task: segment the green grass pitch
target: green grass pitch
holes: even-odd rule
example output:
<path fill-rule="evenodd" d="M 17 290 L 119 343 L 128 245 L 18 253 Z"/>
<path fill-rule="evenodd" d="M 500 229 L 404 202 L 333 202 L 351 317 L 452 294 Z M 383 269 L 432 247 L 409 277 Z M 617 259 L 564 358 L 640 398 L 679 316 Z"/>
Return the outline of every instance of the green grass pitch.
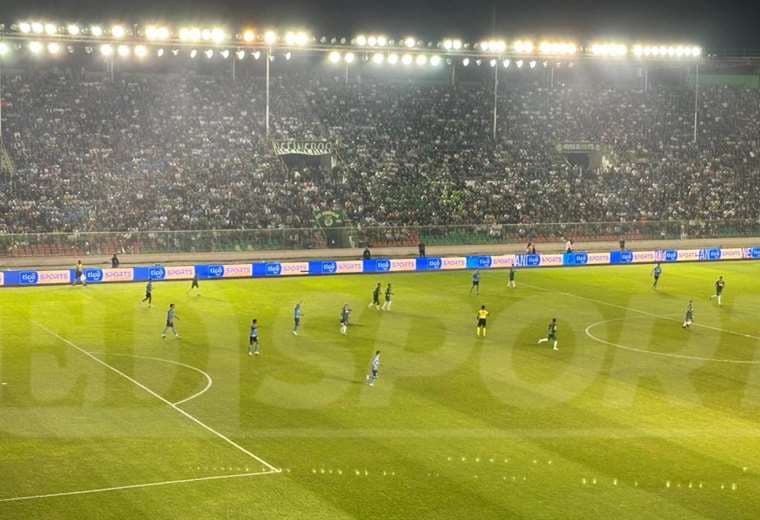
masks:
<path fill-rule="evenodd" d="M 141 304 L 143 284 L 0 290 L 0 518 L 200 518 L 247 519 L 276 518 L 446 518 L 615 519 L 759 518 L 760 506 L 760 263 L 666 264 L 658 291 L 651 288 L 651 266 L 609 267 L 518 271 L 516 289 L 507 289 L 507 272 L 482 272 L 481 295 L 469 295 L 469 272 L 202 282 L 200 295 L 188 294 L 189 282 L 155 284 L 153 308 Z M 377 281 L 393 284 L 395 296 L 391 313 L 368 308 L 372 289 Z M 179 338 L 160 338 L 168 303 L 177 303 Z M 259 319 L 262 356 L 247 356 L 248 324 L 253 317 Z M 537 344 L 553 316 L 559 319 L 559 351 Z M 374 350 L 382 350 L 382 366 L 378 384 L 370 389 L 364 379 Z M 476 311 L 482 303 L 490 310 L 487 338 L 476 338 Z M 352 325 L 344 338 L 339 332 L 339 310 L 345 302 L 353 308 Z M 303 300 L 302 334 L 291 335 L 293 306 Z M 722 307 L 710 297 L 719 274 L 728 280 Z M 689 299 L 694 299 L 695 325 L 686 331 L 680 325 Z"/>

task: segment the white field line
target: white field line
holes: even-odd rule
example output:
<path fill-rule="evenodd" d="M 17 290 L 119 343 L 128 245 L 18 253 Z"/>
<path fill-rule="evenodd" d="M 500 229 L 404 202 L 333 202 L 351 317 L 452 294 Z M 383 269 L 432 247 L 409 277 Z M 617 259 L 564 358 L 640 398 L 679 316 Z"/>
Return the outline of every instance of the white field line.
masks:
<path fill-rule="evenodd" d="M 673 358 L 699 361 L 710 362 L 734 364 L 755 365 L 760 364 L 760 360 L 739 360 L 720 358 L 713 358 L 694 356 L 676 353 L 660 352 L 637 348 L 607 341 L 593 335 L 590 330 L 599 325 L 615 321 L 623 321 L 623 318 L 617 319 L 603 320 L 593 323 L 586 327 L 585 334 L 594 341 L 624 350 L 640 353 Z"/>
<path fill-rule="evenodd" d="M 265 471 L 263 472 L 256 472 L 226 475 L 220 475 L 177 480 L 171 480 L 128 485 L 111 487 L 44 494 L 13 497 L 0 499 L 0 503 L 24 501 L 60 497 L 101 493 L 144 488 L 164 486 L 205 481 L 232 479 L 249 477 L 265 475 L 274 473 L 271 471 Z"/>
<path fill-rule="evenodd" d="M 213 384 L 213 380 L 209 374 L 196 367 L 172 360 L 168 359 L 120 353 L 97 353 L 93 352 L 92 355 L 128 357 L 138 359 L 157 361 L 182 367 L 189 369 L 204 376 L 207 382 L 206 386 L 198 392 L 184 399 L 171 403 L 176 406 L 187 402 L 198 397 L 208 391 Z"/>
<path fill-rule="evenodd" d="M 621 305 L 613 303 L 568 292 L 560 292 L 534 285 L 522 283 L 523 286 L 538 290 L 544 291 L 550 293 L 573 297 L 619 309 L 636 313 L 664 320 L 672 321 L 681 323 L 681 319 L 667 317 L 668 315 L 658 314 Z M 720 328 L 698 323 L 693 323 L 691 327 L 698 327 L 724 333 L 757 340 L 760 340 L 760 337 L 735 331 Z"/>
<path fill-rule="evenodd" d="M 138 381 L 75 344 L 69 340 L 61 336 L 38 322 L 33 322 L 40 328 L 52 336 L 58 339 L 104 367 L 123 377 L 159 400 L 204 429 L 213 434 L 249 457 L 259 462 L 272 471 L 279 474 L 282 470 L 274 466 L 251 452 L 226 436 L 204 423 L 175 404 L 169 401 Z"/>

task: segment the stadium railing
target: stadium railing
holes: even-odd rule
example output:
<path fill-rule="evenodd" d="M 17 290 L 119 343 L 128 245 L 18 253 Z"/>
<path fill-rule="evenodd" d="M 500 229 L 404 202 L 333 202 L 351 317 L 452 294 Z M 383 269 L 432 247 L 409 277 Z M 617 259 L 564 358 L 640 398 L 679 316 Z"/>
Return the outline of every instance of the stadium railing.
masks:
<path fill-rule="evenodd" d="M 158 253 L 233 252 L 279 250 L 300 250 L 330 247 L 362 247 L 367 244 L 374 247 L 414 246 L 421 241 L 431 246 L 442 245 L 469 245 L 564 241 L 569 239 L 581 242 L 631 240 L 667 240 L 693 238 L 747 237 L 760 236 L 760 220 L 604 222 L 584 223 L 493 224 L 438 226 L 354 226 L 338 228 L 285 228 L 281 229 L 94 232 L 0 234 L 0 256 L 24 257 L 94 255 L 109 255 L 115 252 L 134 254 Z M 343 237 L 338 242 L 334 237 Z"/>

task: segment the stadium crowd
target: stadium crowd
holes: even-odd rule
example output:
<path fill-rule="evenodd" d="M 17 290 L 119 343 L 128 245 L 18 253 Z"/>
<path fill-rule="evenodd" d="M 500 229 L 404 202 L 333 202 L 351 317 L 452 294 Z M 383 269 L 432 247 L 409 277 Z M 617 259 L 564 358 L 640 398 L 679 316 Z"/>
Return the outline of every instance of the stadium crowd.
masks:
<path fill-rule="evenodd" d="M 483 224 L 497 230 L 501 224 L 522 223 L 669 220 L 757 219 L 760 190 L 760 91 L 716 86 L 702 90 L 697 145 L 693 143 L 693 90 L 683 86 L 654 86 L 645 92 L 637 88 L 518 85 L 502 87 L 499 99 L 498 139 L 492 140 L 492 91 L 487 83 L 450 85 L 410 81 L 368 80 L 347 83 L 328 74 L 287 75 L 274 78 L 272 93 L 272 138 L 333 142 L 332 168 L 304 160 L 287 162 L 275 154 L 264 133 L 264 82 L 260 79 L 234 81 L 225 77 L 186 74 L 120 75 L 112 82 L 101 78 L 75 79 L 69 74 L 47 70 L 6 73 L 3 79 L 3 142 L 16 168 L 0 178 L 0 233 L 70 231 L 311 228 L 315 212 L 340 209 L 352 223 L 365 226 Z M 586 141 L 606 146 L 606 162 L 597 168 L 582 168 L 567 161 L 557 150 L 558 143 Z"/>

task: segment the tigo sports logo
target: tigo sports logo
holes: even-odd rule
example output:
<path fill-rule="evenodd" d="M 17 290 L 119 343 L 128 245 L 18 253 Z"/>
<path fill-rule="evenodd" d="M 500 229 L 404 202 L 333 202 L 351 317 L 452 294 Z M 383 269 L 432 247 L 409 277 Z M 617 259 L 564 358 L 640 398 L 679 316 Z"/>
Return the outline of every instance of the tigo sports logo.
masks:
<path fill-rule="evenodd" d="M 102 282 L 104 277 L 102 269 L 85 269 L 84 272 L 85 278 L 88 283 L 98 283 Z"/>
<path fill-rule="evenodd" d="M 210 278 L 223 278 L 225 274 L 225 266 L 221 265 L 208 265 L 207 268 L 207 276 Z"/>
<path fill-rule="evenodd" d="M 166 277 L 166 272 L 164 268 L 160 266 L 154 266 L 149 269 L 149 278 L 152 280 L 162 280 Z"/>
<path fill-rule="evenodd" d="M 23 271 L 18 274 L 19 285 L 36 285 L 38 281 L 39 275 L 38 277 L 38 272 L 34 271 Z"/>

